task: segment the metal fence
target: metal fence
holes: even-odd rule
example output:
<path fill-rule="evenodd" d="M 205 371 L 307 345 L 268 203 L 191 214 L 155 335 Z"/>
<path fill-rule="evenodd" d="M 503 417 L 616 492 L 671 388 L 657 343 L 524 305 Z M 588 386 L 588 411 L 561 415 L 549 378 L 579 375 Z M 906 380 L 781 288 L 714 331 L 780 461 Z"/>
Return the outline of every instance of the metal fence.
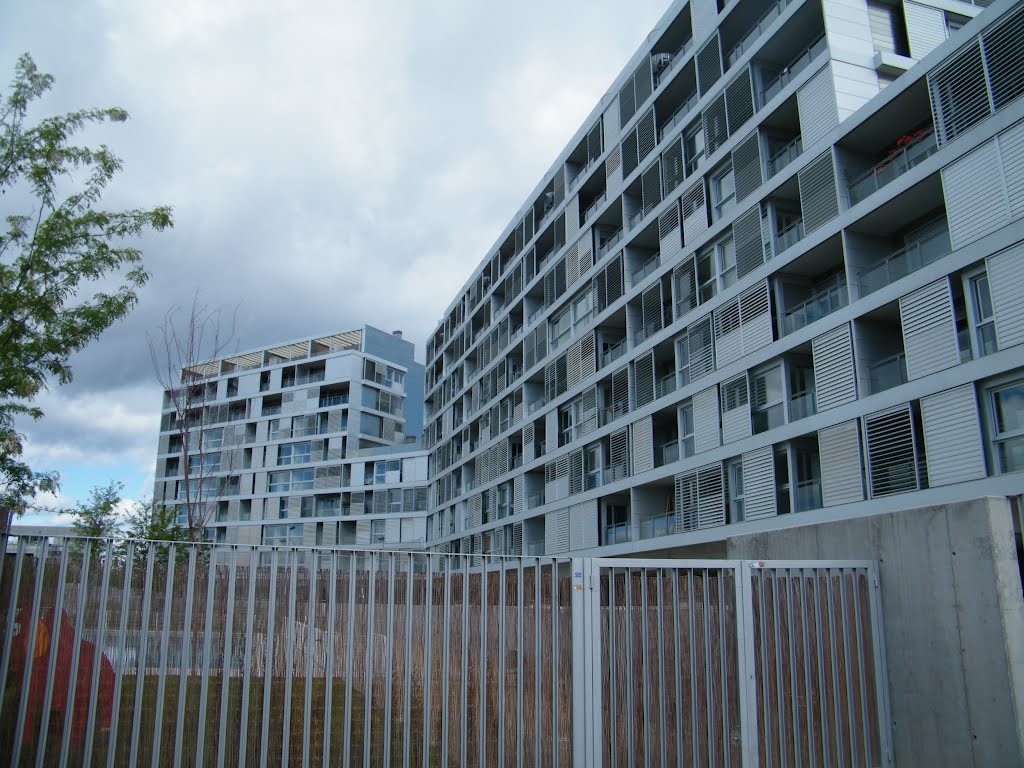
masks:
<path fill-rule="evenodd" d="M 887 762 L 884 668 L 879 640 L 877 588 L 872 563 L 770 564 L 757 568 L 741 562 L 631 561 L 274 548 L 14 537 L 0 563 L 0 690 L 0 751 L 14 765 L 479 765 L 879 765 Z"/>

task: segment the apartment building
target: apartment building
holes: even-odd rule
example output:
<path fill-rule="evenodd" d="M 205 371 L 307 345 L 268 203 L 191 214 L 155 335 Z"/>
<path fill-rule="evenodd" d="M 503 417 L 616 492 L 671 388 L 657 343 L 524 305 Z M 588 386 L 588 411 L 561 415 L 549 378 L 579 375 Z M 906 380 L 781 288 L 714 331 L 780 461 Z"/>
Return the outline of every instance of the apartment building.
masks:
<path fill-rule="evenodd" d="M 418 443 L 422 427 L 423 364 L 415 362 L 413 343 L 366 325 L 359 329 L 235 354 L 182 371 L 182 388 L 164 394 L 153 499 L 178 508 L 182 524 L 187 523 L 185 501 L 193 502 L 206 522 L 206 537 L 217 542 L 274 545 L 359 545 L 394 548 L 423 548 L 428 507 L 427 456 Z M 185 413 L 193 414 L 185 429 Z"/>
<path fill-rule="evenodd" d="M 1024 482 L 1024 135 L 1024 3 L 950 0 L 688 0 L 674 3 L 485 256 L 427 341 L 425 433 L 432 493 L 428 548 L 451 552 L 620 554 L 713 545 L 731 536 L 995 495 L 1020 494 Z"/>

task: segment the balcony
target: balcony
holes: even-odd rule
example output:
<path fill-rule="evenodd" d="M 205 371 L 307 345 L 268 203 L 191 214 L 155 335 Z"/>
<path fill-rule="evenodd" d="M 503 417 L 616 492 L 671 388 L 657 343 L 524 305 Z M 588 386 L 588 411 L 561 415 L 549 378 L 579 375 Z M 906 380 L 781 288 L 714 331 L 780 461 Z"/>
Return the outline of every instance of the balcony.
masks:
<path fill-rule="evenodd" d="M 675 371 L 662 377 L 656 382 L 655 391 L 656 399 L 663 397 L 675 391 L 677 387 L 677 376 Z"/>
<path fill-rule="evenodd" d="M 602 479 L 602 484 L 605 485 L 612 483 L 625 478 L 628 476 L 627 466 L 624 464 L 620 464 L 607 467 L 603 470 Z"/>
<path fill-rule="evenodd" d="M 726 70 L 733 65 L 742 57 L 743 53 L 751 47 L 761 35 L 783 12 L 792 0 L 776 0 L 762 15 L 759 19 L 730 51 L 727 56 Z"/>
<path fill-rule="evenodd" d="M 861 270 L 858 275 L 858 281 L 862 297 L 866 296 L 947 255 L 952 251 L 948 229 L 943 221 L 942 228 L 932 232 L 921 239 Z"/>
<path fill-rule="evenodd" d="M 527 499 L 527 508 L 530 509 L 541 506 L 545 503 L 544 492 L 529 495 Z"/>
<path fill-rule="evenodd" d="M 785 313 L 783 320 L 783 335 L 788 335 L 826 316 L 847 305 L 848 301 L 848 292 L 845 277 L 834 285 L 817 293 Z"/>
<path fill-rule="evenodd" d="M 602 367 L 608 365 L 621 357 L 626 353 L 628 345 L 626 339 L 621 339 L 616 343 L 609 346 L 602 354 Z"/>
<path fill-rule="evenodd" d="M 908 381 L 906 367 L 905 354 L 901 352 L 868 366 L 869 388 L 871 394 L 875 394 L 892 388 Z"/>
<path fill-rule="evenodd" d="M 780 254 L 803 239 L 804 235 L 803 223 L 801 218 L 790 223 L 777 233 L 775 240 L 775 255 Z"/>
<path fill-rule="evenodd" d="M 631 540 L 630 531 L 630 527 L 628 523 L 620 523 L 604 527 L 604 545 L 613 545 L 627 542 Z"/>
<path fill-rule="evenodd" d="M 597 210 L 606 200 L 606 193 L 604 191 L 586 208 L 580 222 L 587 222 Z"/>
<path fill-rule="evenodd" d="M 645 262 L 643 266 L 631 273 L 631 285 L 635 286 L 656 270 L 660 265 L 660 253 L 656 253 Z"/>
<path fill-rule="evenodd" d="M 797 158 L 802 153 L 802 136 L 796 136 L 795 138 L 769 156 L 767 166 L 769 179 L 780 172 Z"/>
<path fill-rule="evenodd" d="M 348 404 L 350 398 L 346 395 L 331 395 L 333 396 L 321 397 L 319 401 L 319 407 L 322 408 Z"/>
<path fill-rule="evenodd" d="M 816 413 L 816 392 L 813 388 L 802 393 L 796 394 L 790 399 L 790 420 L 794 421 L 809 417 Z"/>
<path fill-rule="evenodd" d="M 657 88 L 680 63 L 693 46 L 693 41 L 690 37 L 675 53 L 670 54 L 671 58 L 668 64 L 664 66 L 654 74 L 654 87 Z"/>
<path fill-rule="evenodd" d="M 628 413 L 628 407 L 624 404 L 613 404 L 599 411 L 599 415 L 600 427 L 613 422 L 624 416 Z"/>
<path fill-rule="evenodd" d="M 633 337 L 634 346 L 642 343 L 648 338 L 662 329 L 662 325 L 659 319 L 656 319 L 644 324 L 644 326 L 637 330 Z"/>
<path fill-rule="evenodd" d="M 666 135 L 677 125 L 683 121 L 696 104 L 698 100 L 698 96 L 695 92 L 682 104 L 677 108 L 659 130 L 658 139 L 659 143 L 663 140 Z"/>
<path fill-rule="evenodd" d="M 674 440 L 655 447 L 655 467 L 662 467 L 673 463 L 679 460 L 680 456 L 678 440 Z"/>
<path fill-rule="evenodd" d="M 933 130 L 929 129 L 900 140 L 901 145 L 884 159 L 848 185 L 850 204 L 854 205 L 863 200 L 876 191 L 892 182 L 936 152 L 938 148 Z"/>
<path fill-rule="evenodd" d="M 804 50 L 786 67 L 773 76 L 765 79 L 765 85 L 761 92 L 760 107 L 764 105 L 780 92 L 795 78 L 820 54 L 826 49 L 826 41 L 823 34 Z"/>
<path fill-rule="evenodd" d="M 623 232 L 621 228 L 620 229 L 611 234 L 608 238 L 601 242 L 597 249 L 597 259 L 599 259 L 609 252 L 623 237 Z"/>
<path fill-rule="evenodd" d="M 646 520 L 639 521 L 639 539 L 648 539 L 668 535 L 676 532 L 676 518 L 675 514 L 670 514 Z"/>
<path fill-rule="evenodd" d="M 797 512 L 801 512 L 822 508 L 821 484 L 820 479 L 811 479 L 813 480 L 802 481 L 797 484 L 795 496 L 795 508 Z"/>

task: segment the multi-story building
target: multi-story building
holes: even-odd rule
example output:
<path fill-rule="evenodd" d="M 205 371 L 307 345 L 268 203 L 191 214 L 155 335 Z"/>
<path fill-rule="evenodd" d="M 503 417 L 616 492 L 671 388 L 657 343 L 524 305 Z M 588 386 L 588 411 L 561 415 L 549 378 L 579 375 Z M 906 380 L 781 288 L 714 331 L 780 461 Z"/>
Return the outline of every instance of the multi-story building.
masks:
<path fill-rule="evenodd" d="M 178 508 L 186 525 L 186 501 L 195 502 L 208 539 L 220 542 L 251 544 L 359 545 L 411 548 L 423 547 L 428 499 L 425 452 L 418 445 L 422 424 L 423 365 L 414 361 L 414 347 L 397 332 L 392 335 L 366 325 L 360 329 L 235 354 L 182 371 L 182 388 L 165 392 L 153 499 Z"/>
<path fill-rule="evenodd" d="M 433 497 L 427 546 L 444 551 L 517 553 L 706 551 L 733 535 L 994 495 L 1019 494 L 1024 483 L 1024 219 L 1024 3 L 946 0 L 676 0 L 483 259 L 426 343 L 426 440 Z"/>

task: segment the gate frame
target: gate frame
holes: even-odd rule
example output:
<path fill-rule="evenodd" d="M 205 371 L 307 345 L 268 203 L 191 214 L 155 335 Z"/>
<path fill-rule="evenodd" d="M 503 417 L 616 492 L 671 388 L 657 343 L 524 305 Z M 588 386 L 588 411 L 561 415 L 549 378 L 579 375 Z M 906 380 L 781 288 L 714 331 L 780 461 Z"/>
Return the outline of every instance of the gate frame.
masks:
<path fill-rule="evenodd" d="M 733 571 L 737 617 L 737 672 L 740 721 L 742 767 L 756 768 L 759 764 L 757 724 L 757 682 L 755 675 L 754 621 L 752 580 L 754 570 L 811 568 L 866 569 L 869 575 L 869 604 L 872 641 L 879 743 L 883 764 L 891 768 L 893 761 L 888 682 L 883 631 L 878 562 L 869 560 L 741 560 L 613 558 L 572 558 L 572 626 L 573 648 L 572 660 L 573 768 L 603 768 L 603 692 L 601 682 L 601 663 L 602 641 L 600 577 L 603 569 L 663 569 L 686 570 L 710 568 Z"/>

